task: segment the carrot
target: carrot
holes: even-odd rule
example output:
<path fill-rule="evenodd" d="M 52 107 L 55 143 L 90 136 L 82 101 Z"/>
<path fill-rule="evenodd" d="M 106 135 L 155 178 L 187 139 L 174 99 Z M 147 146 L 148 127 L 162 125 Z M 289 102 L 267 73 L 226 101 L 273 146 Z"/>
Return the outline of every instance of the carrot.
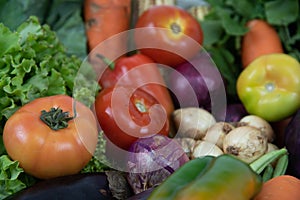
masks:
<path fill-rule="evenodd" d="M 242 63 L 242 64 L 244 68 L 248 66 L 248 64 L 256 58 L 262 55 L 273 53 L 283 53 L 283 49 L 281 41 L 279 36 L 275 29 L 269 24 L 265 21 L 261 19 L 254 19 L 249 21 L 246 25 L 249 29 L 249 31 L 243 36 L 241 49 Z"/>
<path fill-rule="evenodd" d="M 282 175 L 271 179 L 264 183 L 261 190 L 258 194 L 254 199 L 255 200 L 299 200 L 300 198 L 300 179 L 290 175 Z"/>
<path fill-rule="evenodd" d="M 130 14 L 131 0 L 84 0 L 84 16 L 86 32 L 87 40 L 88 51 L 90 51 L 92 59 L 97 59 L 98 62 L 100 60 L 94 57 L 95 54 L 101 54 L 109 59 L 114 60 L 124 54 L 127 50 L 127 42 L 126 35 L 122 34 L 122 37 L 114 37 L 114 39 L 107 39 L 129 29 L 130 19 Z"/>

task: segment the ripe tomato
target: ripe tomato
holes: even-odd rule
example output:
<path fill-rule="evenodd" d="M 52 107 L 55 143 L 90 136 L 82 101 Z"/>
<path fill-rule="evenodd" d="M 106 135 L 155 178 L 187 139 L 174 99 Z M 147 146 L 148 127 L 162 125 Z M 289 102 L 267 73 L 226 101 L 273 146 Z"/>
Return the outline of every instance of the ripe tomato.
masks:
<path fill-rule="evenodd" d="M 174 66 L 182 63 L 197 54 L 201 48 L 201 45 L 203 41 L 203 34 L 202 29 L 198 21 L 186 11 L 178 7 L 166 5 L 161 5 L 157 6 L 154 6 L 144 12 L 138 19 L 135 28 L 134 34 L 136 46 L 142 53 L 148 56 L 158 63 L 164 64 L 170 66 Z"/>
<path fill-rule="evenodd" d="M 36 99 L 17 110 L 7 121 L 4 127 L 3 136 L 3 141 L 8 154 L 13 160 L 18 160 L 24 171 L 38 178 L 45 179 L 78 173 L 90 160 L 96 147 L 98 135 L 97 121 L 92 111 L 87 107 L 79 102 L 76 102 L 76 117 L 73 108 L 74 99 L 65 95 L 55 95 Z M 40 117 L 53 124 L 51 126 L 47 125 Z"/>
<path fill-rule="evenodd" d="M 241 73 L 237 81 L 237 92 L 240 99 L 248 112 L 248 113 L 260 116 L 261 117 L 270 122 L 280 121 L 292 115 L 296 110 L 300 108 L 300 65 L 297 60 L 286 54 L 280 53 L 278 54 L 270 54 L 261 56 L 257 58 L 246 67 Z"/>
<path fill-rule="evenodd" d="M 155 134 L 159 134 L 168 135 L 169 129 L 169 123 L 164 110 L 155 98 L 148 93 L 141 89 L 135 89 L 130 87 L 120 86 L 112 87 L 102 89 L 96 98 L 95 107 L 96 114 L 101 128 L 108 139 L 117 146 L 125 150 L 128 150 L 132 143 L 136 141 L 139 138 L 144 137 L 148 137 Z"/>
<path fill-rule="evenodd" d="M 112 69 L 107 67 L 104 72 L 100 78 L 99 82 L 102 88 L 113 87 L 117 84 L 117 85 L 130 86 L 136 88 L 141 88 L 152 95 L 153 97 L 157 99 L 159 103 L 163 106 L 166 112 L 169 119 L 169 121 L 174 110 L 174 106 L 169 92 L 167 88 L 164 80 L 161 74 L 157 65 L 148 57 L 142 54 L 135 54 L 128 57 L 123 57 L 117 60 L 114 64 L 114 68 Z"/>

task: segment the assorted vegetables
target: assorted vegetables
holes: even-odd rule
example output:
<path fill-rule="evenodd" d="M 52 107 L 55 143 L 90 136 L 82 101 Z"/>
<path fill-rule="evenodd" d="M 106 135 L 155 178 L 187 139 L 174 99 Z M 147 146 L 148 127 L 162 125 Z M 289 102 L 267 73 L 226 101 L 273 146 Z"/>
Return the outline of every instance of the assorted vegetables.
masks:
<path fill-rule="evenodd" d="M 265 0 L 256 3 L 231 1 L 161 1 L 141 2 L 134 0 L 97 0 L 75 1 L 71 10 L 62 14 L 63 8 L 72 2 L 43 0 L 41 4 L 36 5 L 42 11 L 34 12 L 29 8 L 31 1 L 21 3 L 27 20 L 19 18 L 12 23 L 4 19 L 0 26 L 0 175 L 1 200 L 14 193 L 10 198 L 31 198 L 46 195 L 50 198 L 55 194 L 74 198 L 63 191 L 76 190 L 75 197 L 110 199 L 201 199 L 263 199 L 273 195 L 271 190 L 290 181 L 290 185 L 285 187 L 290 193 L 280 190 L 273 192 L 277 198 L 299 199 L 299 193 L 294 189 L 299 186 L 299 144 L 298 123 L 300 86 L 299 41 L 299 1 Z M 70 31 L 70 38 L 65 30 L 73 30 L 71 16 L 80 21 L 77 41 Z M 11 8 L 11 3 L 3 0 L 0 7 L 0 21 L 3 8 Z M 76 42 L 85 46 L 84 53 L 75 50 Z M 50 13 L 44 13 L 45 5 L 51 5 Z M 288 126 L 280 127 L 281 122 L 289 122 Z M 88 189 L 87 184 L 99 184 Z"/>

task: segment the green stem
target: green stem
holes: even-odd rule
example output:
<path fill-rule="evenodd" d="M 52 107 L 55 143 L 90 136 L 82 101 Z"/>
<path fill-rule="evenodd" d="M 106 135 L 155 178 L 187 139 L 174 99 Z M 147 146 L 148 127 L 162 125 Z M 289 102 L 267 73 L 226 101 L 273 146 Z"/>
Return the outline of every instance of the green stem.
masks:
<path fill-rule="evenodd" d="M 107 66 L 108 64 L 108 66 L 112 71 L 115 67 L 115 63 L 106 57 L 101 54 L 96 54 L 96 56 L 102 60 Z"/>
<path fill-rule="evenodd" d="M 285 174 L 286 170 L 287 170 L 288 162 L 288 155 L 286 154 L 282 156 L 278 159 L 276 166 L 274 170 L 273 175 L 272 177 L 275 178 L 273 177 L 279 176 Z"/>
<path fill-rule="evenodd" d="M 42 110 L 41 113 L 40 119 L 46 124 L 53 130 L 55 130 L 55 131 L 60 129 L 67 128 L 68 126 L 68 122 L 73 119 L 77 116 L 76 110 L 74 107 L 74 116 L 72 117 L 69 116 L 69 112 L 63 112 L 62 109 L 58 108 L 52 108 L 48 111 Z"/>
<path fill-rule="evenodd" d="M 287 154 L 288 153 L 286 148 L 282 148 L 282 149 L 272 151 L 265 154 L 258 159 L 254 161 L 250 164 L 250 166 L 255 172 L 259 174 L 270 164 L 277 159 L 283 155 Z"/>

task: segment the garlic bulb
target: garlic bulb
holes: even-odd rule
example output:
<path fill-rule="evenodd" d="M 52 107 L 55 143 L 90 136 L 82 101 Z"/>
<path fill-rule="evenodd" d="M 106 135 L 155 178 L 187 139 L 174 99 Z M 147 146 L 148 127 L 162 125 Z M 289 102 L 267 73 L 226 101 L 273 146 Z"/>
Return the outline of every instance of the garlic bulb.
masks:
<path fill-rule="evenodd" d="M 212 143 L 205 141 L 203 141 L 199 140 L 195 145 L 192 152 L 191 157 L 193 159 L 195 158 L 209 155 L 214 156 L 218 156 L 223 154 L 223 152 L 219 147 Z"/>
<path fill-rule="evenodd" d="M 206 132 L 209 127 L 216 123 L 214 116 L 204 109 L 196 107 L 186 107 L 188 108 L 184 108 L 178 109 L 173 112 L 173 116 L 174 124 L 177 130 L 177 132 L 176 136 L 179 137 L 187 137 L 192 138 L 196 140 L 203 138 Z"/>
<path fill-rule="evenodd" d="M 244 125 L 251 126 L 258 128 L 264 134 L 265 134 L 268 139 L 268 142 L 273 142 L 275 135 L 273 130 L 271 126 L 267 121 L 260 117 L 255 115 L 248 115 L 244 117 L 239 121 L 240 123 L 240 125 Z"/>
<path fill-rule="evenodd" d="M 254 127 L 250 126 L 242 126 L 234 129 L 227 134 L 224 139 L 223 144 L 223 149 L 224 153 L 231 154 L 237 157 L 247 163 L 250 163 L 258 158 L 264 154 L 267 150 L 267 137 L 258 129 Z"/>
<path fill-rule="evenodd" d="M 217 122 L 217 123 L 213 125 L 209 128 L 208 129 L 203 139 L 205 141 L 207 141 L 215 144 L 220 148 L 222 149 L 223 147 L 223 142 L 224 138 L 229 132 L 235 128 L 234 126 L 229 123 L 225 122 Z"/>

